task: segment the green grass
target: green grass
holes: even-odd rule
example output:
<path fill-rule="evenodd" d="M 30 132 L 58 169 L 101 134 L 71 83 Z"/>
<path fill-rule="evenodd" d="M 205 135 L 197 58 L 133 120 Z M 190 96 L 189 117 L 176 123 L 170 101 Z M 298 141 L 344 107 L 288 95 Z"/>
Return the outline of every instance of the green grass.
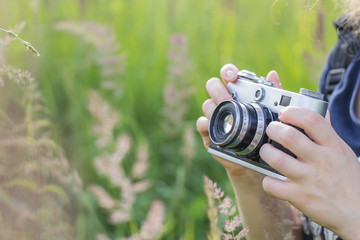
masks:
<path fill-rule="evenodd" d="M 201 108 L 202 102 L 208 97 L 204 87 L 207 79 L 218 75 L 222 65 L 230 62 L 235 64 L 241 69 L 248 69 L 264 76 L 271 70 L 277 70 L 285 88 L 296 92 L 302 86 L 316 91 L 318 78 L 327 53 L 337 37 L 330 22 L 338 15 L 331 1 L 322 1 L 320 6 L 310 9 L 305 7 L 302 1 L 276 1 L 204 0 L 143 0 L 75 1 L 71 0 L 51 1 L 17 1 L 0 2 L 3 12 L 0 17 L 1 27 L 6 29 L 23 20 L 28 24 L 20 35 L 32 44 L 41 54 L 40 58 L 24 52 L 23 45 L 13 42 L 9 50 L 9 63 L 30 70 L 39 82 L 41 91 L 49 107 L 49 114 L 55 139 L 64 148 L 71 165 L 79 171 L 85 185 L 96 183 L 112 190 L 107 180 L 97 175 L 93 167 L 94 156 L 100 151 L 94 145 L 95 138 L 91 132 L 92 119 L 87 109 L 87 94 L 90 89 L 97 89 L 121 115 L 121 125 L 116 129 L 117 133 L 126 132 L 134 138 L 134 146 L 145 140 L 150 146 L 150 167 L 149 178 L 153 184 L 150 190 L 138 196 L 132 225 L 112 225 L 107 222 L 106 212 L 99 208 L 91 195 L 85 192 L 78 196 L 77 239 L 91 239 L 98 232 L 104 232 L 113 237 L 119 237 L 136 230 L 143 219 L 152 199 L 162 199 L 166 204 L 166 225 L 162 239 L 205 239 L 208 226 L 206 215 L 206 198 L 203 192 L 202 176 L 205 174 L 223 186 L 230 195 L 231 189 L 223 168 L 206 153 L 199 136 L 196 135 L 195 156 L 191 163 L 186 166 L 179 149 L 182 145 L 182 131 L 186 125 L 195 128 L 196 118 L 202 115 Z M 92 21 L 113 28 L 120 48 L 119 53 L 125 53 L 126 71 L 115 81 L 122 95 L 115 95 L 101 87 L 102 78 L 95 60 L 99 56 L 92 45 L 84 42 L 80 38 L 54 28 L 55 23 L 63 20 Z M 182 77 L 195 91 L 184 103 L 188 108 L 177 135 L 169 137 L 160 125 L 166 118 L 162 113 L 165 103 L 163 96 L 164 87 L 168 80 L 170 37 L 174 34 L 184 34 L 188 41 L 188 59 L 191 69 Z M 324 13 L 324 38 L 316 42 L 317 12 L 320 8 Z M 128 169 L 134 155 L 132 151 L 124 167 Z"/>

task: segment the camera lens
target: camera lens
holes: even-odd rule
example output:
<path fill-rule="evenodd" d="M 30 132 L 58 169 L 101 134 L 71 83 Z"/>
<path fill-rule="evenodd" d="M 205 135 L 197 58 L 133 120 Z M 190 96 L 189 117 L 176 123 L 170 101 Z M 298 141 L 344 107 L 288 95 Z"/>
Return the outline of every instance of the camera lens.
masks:
<path fill-rule="evenodd" d="M 234 150 L 237 154 L 251 158 L 258 156 L 258 150 L 263 143 L 268 142 L 268 138 L 265 133 L 266 128 L 269 123 L 274 120 L 276 116 L 269 109 L 262 105 L 257 103 L 240 103 L 234 100 L 229 101 L 224 101 L 217 106 L 211 118 L 209 128 L 209 134 L 212 142 L 221 147 L 225 147 Z"/>

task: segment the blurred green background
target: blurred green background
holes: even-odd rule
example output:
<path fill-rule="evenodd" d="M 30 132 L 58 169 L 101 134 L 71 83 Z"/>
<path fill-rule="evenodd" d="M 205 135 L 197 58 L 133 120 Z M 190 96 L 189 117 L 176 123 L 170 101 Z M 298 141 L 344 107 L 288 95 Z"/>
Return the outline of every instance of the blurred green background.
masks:
<path fill-rule="evenodd" d="M 233 63 L 241 69 L 247 69 L 265 77 L 270 70 L 277 70 L 285 89 L 295 91 L 302 87 L 317 90 L 317 83 L 328 51 L 337 38 L 332 23 L 339 13 L 331 0 L 314 1 L 262 0 L 97 0 L 0 0 L 0 27 L 10 29 L 24 20 L 26 24 L 19 36 L 30 42 L 40 53 L 41 58 L 25 51 L 21 43 L 13 42 L 7 48 L 7 63 L 30 71 L 38 83 L 38 88 L 48 107 L 47 116 L 51 124 L 51 137 L 63 148 L 71 168 L 77 170 L 83 183 L 82 190 L 73 196 L 71 214 L 74 230 L 73 239 L 95 239 L 99 232 L 111 239 L 130 236 L 138 232 L 153 199 L 160 199 L 165 205 L 164 229 L 158 239 L 206 239 L 209 223 L 206 215 L 207 201 L 203 189 L 203 176 L 207 175 L 233 197 L 232 191 L 223 168 L 207 154 L 196 131 L 196 119 L 202 115 L 201 106 L 208 97 L 204 87 L 208 78 L 219 76 L 219 70 L 225 63 Z M 101 207 L 89 188 L 93 184 L 101 186 L 115 199 L 123 194 L 108 178 L 98 172 L 94 164 L 96 157 L 115 148 L 115 138 L 125 133 L 131 140 L 129 149 L 119 165 L 128 176 L 136 158 L 136 152 L 145 144 L 148 148 L 149 167 L 146 178 L 152 184 L 147 190 L 137 195 L 133 206 L 131 221 L 113 224 L 109 221 L 110 211 Z M 104 145 L 95 144 L 98 138 L 92 127 L 96 121 L 88 107 L 90 91 L 95 91 L 116 113 L 120 120 L 110 131 L 110 142 Z M 21 100 L 21 96 L 7 93 L 7 97 Z M 100 106 L 97 113 L 103 114 L 104 109 Z"/>

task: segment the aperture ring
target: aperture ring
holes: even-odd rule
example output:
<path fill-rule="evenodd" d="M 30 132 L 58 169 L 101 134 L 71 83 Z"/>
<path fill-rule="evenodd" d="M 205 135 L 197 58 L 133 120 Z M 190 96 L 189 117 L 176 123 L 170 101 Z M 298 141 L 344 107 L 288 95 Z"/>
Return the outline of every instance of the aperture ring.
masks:
<path fill-rule="evenodd" d="M 262 139 L 265 131 L 265 117 L 262 109 L 258 104 L 250 103 L 251 106 L 253 106 L 256 112 L 257 116 L 257 126 L 255 135 L 250 144 L 244 150 L 237 152 L 239 155 L 243 155 L 243 156 L 248 154 L 255 150 L 257 146 L 258 146 Z"/>

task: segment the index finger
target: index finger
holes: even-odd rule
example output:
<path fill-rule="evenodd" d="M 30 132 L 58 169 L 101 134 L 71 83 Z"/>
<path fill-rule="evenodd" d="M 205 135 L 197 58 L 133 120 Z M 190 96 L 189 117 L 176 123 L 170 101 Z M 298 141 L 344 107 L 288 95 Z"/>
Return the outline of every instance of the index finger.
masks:
<path fill-rule="evenodd" d="M 238 78 L 238 74 L 237 74 L 239 71 L 237 67 L 235 65 L 231 64 L 226 64 L 221 68 L 220 73 L 222 80 L 227 84 L 229 82 L 235 82 L 237 79 Z"/>
<path fill-rule="evenodd" d="M 327 145 L 331 144 L 337 135 L 335 131 L 327 120 L 319 114 L 310 110 L 305 108 L 295 107 L 288 107 L 279 112 L 279 118 L 282 122 L 290 124 L 298 127 L 304 130 L 307 136 L 316 143 L 322 145 Z"/>
<path fill-rule="evenodd" d="M 206 84 L 206 89 L 210 96 L 213 101 L 217 104 L 218 104 L 223 101 L 227 100 L 231 100 L 232 98 L 231 96 L 222 82 L 217 78 L 212 78 L 208 80 Z"/>

